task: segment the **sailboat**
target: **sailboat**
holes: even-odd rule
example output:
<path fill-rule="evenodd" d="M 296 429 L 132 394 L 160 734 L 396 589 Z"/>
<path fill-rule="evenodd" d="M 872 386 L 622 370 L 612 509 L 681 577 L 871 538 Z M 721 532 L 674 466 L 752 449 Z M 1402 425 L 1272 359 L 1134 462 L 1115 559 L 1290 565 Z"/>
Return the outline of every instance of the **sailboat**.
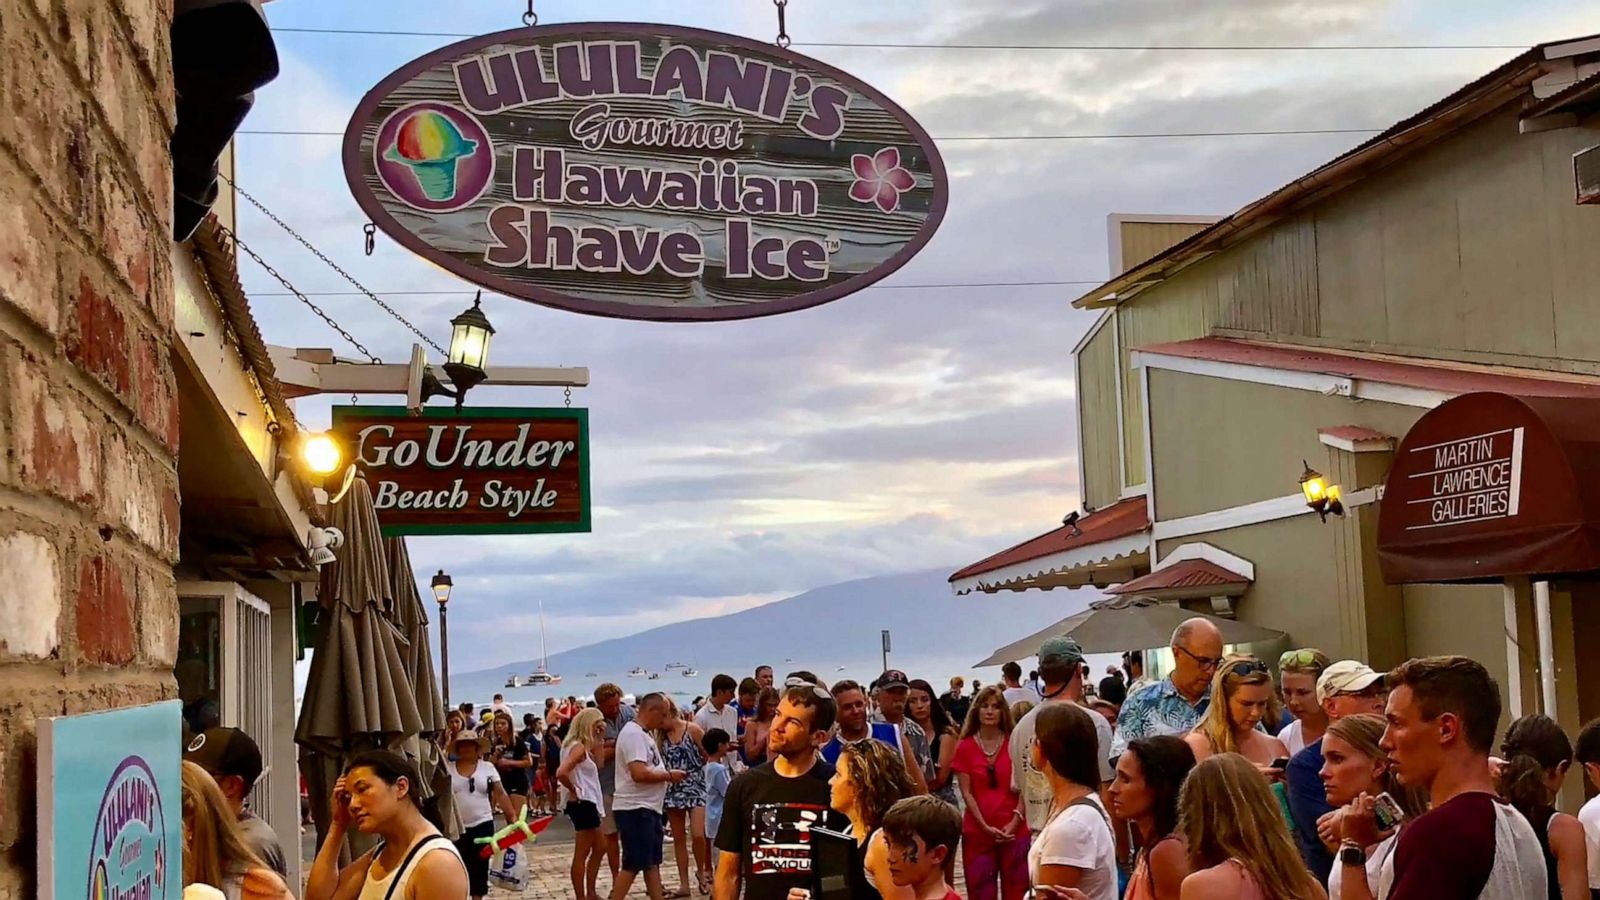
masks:
<path fill-rule="evenodd" d="M 548 673 L 548 656 L 546 647 L 545 622 L 542 598 L 539 602 L 540 610 L 541 636 L 541 661 L 537 670 L 528 676 L 527 684 L 531 686 L 540 685 L 559 685 L 562 680 L 559 674 Z"/>

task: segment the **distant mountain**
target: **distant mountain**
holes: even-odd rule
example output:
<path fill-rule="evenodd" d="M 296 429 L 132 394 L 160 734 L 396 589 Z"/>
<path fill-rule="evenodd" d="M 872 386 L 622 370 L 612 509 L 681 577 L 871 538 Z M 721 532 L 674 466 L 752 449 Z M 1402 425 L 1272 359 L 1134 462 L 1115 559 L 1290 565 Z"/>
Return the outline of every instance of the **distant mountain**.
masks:
<path fill-rule="evenodd" d="M 696 665 L 703 681 L 719 670 L 741 676 L 763 662 L 774 666 L 780 678 L 793 668 L 811 668 L 828 681 L 837 667 L 847 666 L 852 676 L 880 667 L 880 630 L 892 632 L 891 663 L 933 681 L 962 671 L 1000 646 L 1086 608 L 1099 594 L 1089 589 L 953 596 L 947 581 L 949 568 L 856 580 L 814 589 L 793 597 L 729 615 L 680 622 L 558 653 L 550 657 L 550 671 L 562 673 L 576 688 L 588 671 L 610 680 L 636 665 L 661 672 L 669 662 Z M 474 682 L 535 669 L 538 660 L 529 659 L 461 675 Z M 912 660 L 927 661 L 928 672 L 912 671 Z"/>

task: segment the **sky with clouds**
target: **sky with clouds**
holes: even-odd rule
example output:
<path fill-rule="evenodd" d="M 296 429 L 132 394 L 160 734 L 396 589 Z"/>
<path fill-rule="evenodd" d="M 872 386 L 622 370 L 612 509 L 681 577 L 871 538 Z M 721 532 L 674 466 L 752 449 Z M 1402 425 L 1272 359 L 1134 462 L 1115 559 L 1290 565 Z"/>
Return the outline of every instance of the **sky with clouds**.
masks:
<path fill-rule="evenodd" d="M 806 42 L 1164 46 L 1386 44 L 1527 45 L 1596 31 L 1591 5 L 1575 0 L 1207 0 L 790 0 L 787 19 L 797 49 L 870 81 L 910 111 L 938 140 L 952 179 L 950 210 L 937 236 L 916 259 L 877 288 L 804 312 L 737 323 L 661 324 L 583 317 L 497 296 L 484 301 L 497 329 L 495 363 L 590 366 L 594 385 L 573 398 L 592 410 L 594 529 L 592 535 L 409 539 L 419 574 L 444 566 L 455 576 L 451 646 L 487 665 L 525 657 L 537 640 L 536 598 L 546 605 L 554 651 L 682 619 L 728 612 L 849 578 L 964 564 L 1045 529 L 1078 504 L 1070 349 L 1094 318 L 1068 305 L 1087 285 L 992 288 L 907 288 L 945 283 L 1096 280 L 1107 276 L 1107 213 L 1224 214 L 1362 141 L 1361 134 L 1083 141 L 959 140 L 983 136 L 1384 128 L 1515 54 L 1511 49 L 1408 51 L 1007 51 L 805 47 Z M 343 181 L 336 137 L 241 135 L 237 180 L 374 291 L 454 291 L 389 298 L 408 318 L 441 340 L 473 289 L 379 236 L 374 256 L 362 255 L 362 215 Z M 361 94 L 395 68 L 456 38 L 279 33 L 282 76 L 260 92 L 244 130 L 342 131 Z M 274 27 L 480 33 L 515 27 L 524 6 L 515 0 L 458 3 L 274 1 L 266 8 Z M 690 25 L 769 40 L 777 29 L 768 0 L 536 0 L 543 23 L 620 19 Z M 248 260 L 241 269 L 268 341 L 352 350 Z M 343 291 L 349 285 L 256 212 L 242 208 L 239 234 L 303 291 Z M 406 359 L 411 335 L 359 295 L 317 299 L 386 361 Z M 557 390 L 479 388 L 476 404 L 560 405 Z M 310 426 L 327 425 L 331 398 L 301 400 L 299 417 Z"/>

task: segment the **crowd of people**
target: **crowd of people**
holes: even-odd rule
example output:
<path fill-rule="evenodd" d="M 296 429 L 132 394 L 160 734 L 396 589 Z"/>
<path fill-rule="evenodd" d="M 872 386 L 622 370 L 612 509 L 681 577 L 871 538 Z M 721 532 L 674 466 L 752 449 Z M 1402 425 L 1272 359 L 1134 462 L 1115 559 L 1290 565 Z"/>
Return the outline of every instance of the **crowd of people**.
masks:
<path fill-rule="evenodd" d="M 1463 657 L 1415 658 L 1386 673 L 1309 648 L 1288 651 L 1272 667 L 1250 655 L 1228 655 L 1212 622 L 1196 617 L 1171 635 L 1171 672 L 1148 680 L 1137 652 L 1092 686 L 1082 650 L 1067 636 L 1046 639 L 1027 678 L 1014 663 L 989 687 L 953 679 L 946 693 L 892 668 L 868 685 L 795 671 L 778 683 L 767 665 L 743 679 L 717 674 L 706 697 L 681 708 L 663 693 L 646 694 L 630 705 L 617 685 L 601 685 L 590 704 L 549 701 L 544 720 L 528 714 L 519 731 L 500 698 L 477 718 L 471 706 L 452 711 L 445 746 L 462 834 L 448 840 L 417 804 L 418 773 L 405 757 L 382 750 L 355 756 L 334 789 L 332 823 L 307 881 L 306 900 L 485 896 L 487 867 L 474 842 L 524 810 L 565 813 L 576 833 L 570 871 L 574 896 L 596 900 L 600 867 L 612 871 L 611 900 L 622 900 L 640 880 L 651 900 L 711 895 L 718 900 L 834 900 L 873 898 L 950 900 L 959 857 L 971 900 L 1415 900 L 1422 897 L 1600 900 L 1600 798 L 1574 816 L 1556 810 L 1556 798 L 1574 762 L 1600 787 L 1600 721 L 1571 739 L 1548 716 L 1522 716 L 1497 741 L 1500 689 L 1483 665 Z M 185 874 L 236 896 L 282 898 L 282 850 L 242 803 L 260 772 L 260 753 L 241 731 L 214 728 L 190 743 L 184 775 L 184 825 L 206 858 L 185 857 Z M 351 829 L 383 838 L 376 849 L 341 867 L 340 848 Z"/>

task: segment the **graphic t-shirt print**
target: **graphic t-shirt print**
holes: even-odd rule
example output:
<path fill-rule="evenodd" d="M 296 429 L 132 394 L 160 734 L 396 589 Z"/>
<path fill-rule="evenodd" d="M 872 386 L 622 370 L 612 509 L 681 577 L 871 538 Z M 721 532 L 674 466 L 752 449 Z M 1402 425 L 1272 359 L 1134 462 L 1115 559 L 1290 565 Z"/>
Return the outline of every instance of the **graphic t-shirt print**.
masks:
<path fill-rule="evenodd" d="M 772 874 L 807 875 L 811 872 L 811 828 L 815 825 L 826 825 L 828 808 L 822 805 L 790 803 L 755 804 L 752 810 L 753 828 L 750 837 L 749 871 L 752 876 Z"/>

